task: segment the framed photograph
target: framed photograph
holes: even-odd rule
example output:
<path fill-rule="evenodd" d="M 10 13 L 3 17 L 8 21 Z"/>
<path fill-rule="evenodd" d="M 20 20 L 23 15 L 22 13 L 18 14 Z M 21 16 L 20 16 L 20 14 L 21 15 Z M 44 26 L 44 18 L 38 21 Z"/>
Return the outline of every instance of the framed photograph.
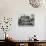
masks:
<path fill-rule="evenodd" d="M 20 18 L 18 20 L 18 25 L 21 26 L 28 26 L 26 25 L 30 26 L 34 26 L 34 15 L 33 14 L 30 16 L 25 16 L 27 15 L 20 16 Z"/>

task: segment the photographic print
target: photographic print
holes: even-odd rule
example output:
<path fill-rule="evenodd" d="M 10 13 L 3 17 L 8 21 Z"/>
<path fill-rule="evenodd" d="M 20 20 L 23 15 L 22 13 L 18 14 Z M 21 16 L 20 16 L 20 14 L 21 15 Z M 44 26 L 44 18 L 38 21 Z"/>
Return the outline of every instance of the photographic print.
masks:
<path fill-rule="evenodd" d="M 26 25 L 30 26 L 34 26 L 34 15 L 32 14 L 31 16 L 27 16 L 25 15 L 21 16 L 18 20 L 18 25 L 21 26 L 26 26 Z"/>

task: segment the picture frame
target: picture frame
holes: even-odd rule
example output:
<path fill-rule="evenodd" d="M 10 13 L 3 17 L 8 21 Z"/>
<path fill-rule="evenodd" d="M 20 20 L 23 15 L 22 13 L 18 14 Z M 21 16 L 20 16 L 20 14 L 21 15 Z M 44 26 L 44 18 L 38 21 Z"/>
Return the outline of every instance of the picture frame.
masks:
<path fill-rule="evenodd" d="M 20 18 L 18 20 L 18 25 L 21 26 L 34 26 L 34 15 L 33 14 L 30 16 L 25 16 L 27 15 L 20 16 Z"/>

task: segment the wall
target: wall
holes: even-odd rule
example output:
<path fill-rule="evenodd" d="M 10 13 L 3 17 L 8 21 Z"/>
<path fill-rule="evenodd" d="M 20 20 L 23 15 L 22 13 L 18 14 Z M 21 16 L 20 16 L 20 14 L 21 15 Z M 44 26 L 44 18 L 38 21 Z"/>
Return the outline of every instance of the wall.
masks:
<path fill-rule="evenodd" d="M 36 34 L 38 39 L 40 40 L 44 40 L 45 38 L 45 33 L 44 35 L 45 31 L 45 27 L 44 29 L 45 25 L 45 21 L 43 20 L 45 20 L 45 16 L 43 15 L 46 15 L 45 11 L 46 13 L 46 8 L 41 8 L 43 7 L 38 8 L 34 8 L 30 6 L 28 0 L 0 0 L 0 16 L 3 17 L 4 16 L 9 17 L 13 17 L 13 20 L 12 25 L 10 31 L 7 32 L 9 33 L 18 40 L 26 40 L 30 38 L 28 37 L 32 37 L 35 33 Z M 19 27 L 18 24 L 18 17 L 19 17 L 24 14 L 31 15 L 33 13 L 35 16 L 35 26 L 31 27 L 33 26 L 21 27 Z M 3 39 L 1 38 L 5 39 L 1 36 L 0 36 L 0 39 Z M 3 32 L 1 30 L 0 33 L 1 31 L 0 35 L 2 35 L 1 33 Z"/>

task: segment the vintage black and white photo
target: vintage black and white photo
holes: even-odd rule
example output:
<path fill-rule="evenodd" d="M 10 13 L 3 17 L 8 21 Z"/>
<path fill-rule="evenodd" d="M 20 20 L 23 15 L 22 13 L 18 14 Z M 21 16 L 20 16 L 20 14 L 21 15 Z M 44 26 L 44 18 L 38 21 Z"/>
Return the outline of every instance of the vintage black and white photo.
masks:
<path fill-rule="evenodd" d="M 34 26 L 34 15 L 32 14 L 31 16 L 27 16 L 25 15 L 21 16 L 18 20 L 18 25 L 21 26 L 29 25 L 30 26 Z"/>

